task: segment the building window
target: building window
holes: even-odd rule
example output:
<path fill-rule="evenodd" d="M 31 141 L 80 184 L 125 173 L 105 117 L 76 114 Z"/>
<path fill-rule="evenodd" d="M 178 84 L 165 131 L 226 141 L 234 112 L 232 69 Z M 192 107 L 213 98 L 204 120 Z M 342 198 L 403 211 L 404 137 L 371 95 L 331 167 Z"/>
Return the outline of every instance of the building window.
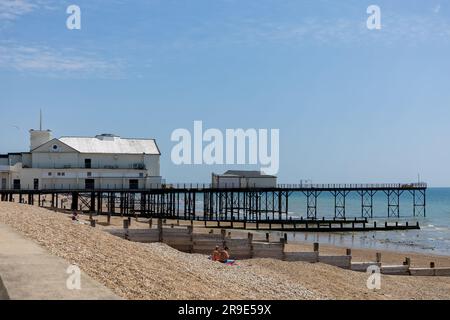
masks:
<path fill-rule="evenodd" d="M 61 173 L 59 172 L 58 171 L 57 176 L 61 176 Z"/>
<path fill-rule="evenodd" d="M 130 179 L 132 180 L 129 180 L 129 189 L 134 190 L 139 189 L 139 184 L 138 180 L 134 179 Z"/>
<path fill-rule="evenodd" d="M 90 159 L 85 159 L 85 168 L 88 169 L 92 168 L 92 160 Z"/>
<path fill-rule="evenodd" d="M 13 189 L 16 190 L 20 190 L 21 188 L 21 183 L 20 179 L 14 179 L 13 182 Z"/>
<path fill-rule="evenodd" d="M 63 172 L 60 174 L 63 176 L 65 176 L 65 173 Z"/>
<path fill-rule="evenodd" d="M 48 172 L 48 176 L 52 176 L 52 173 L 50 172 Z"/>
<path fill-rule="evenodd" d="M 90 177 L 92 176 L 92 172 L 87 172 L 87 176 Z"/>
<path fill-rule="evenodd" d="M 95 189 L 95 180 L 93 179 L 86 179 L 85 182 L 85 189 L 91 190 Z"/>

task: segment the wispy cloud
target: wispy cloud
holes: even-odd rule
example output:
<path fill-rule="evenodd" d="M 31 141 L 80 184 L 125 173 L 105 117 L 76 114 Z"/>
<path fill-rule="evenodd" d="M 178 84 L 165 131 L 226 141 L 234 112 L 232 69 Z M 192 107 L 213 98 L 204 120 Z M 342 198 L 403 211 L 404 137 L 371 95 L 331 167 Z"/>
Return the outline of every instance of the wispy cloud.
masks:
<path fill-rule="evenodd" d="M 10 25 L 16 20 L 21 17 L 41 9 L 48 10 L 55 10 L 55 0 L 0 0 L 0 28 Z"/>
<path fill-rule="evenodd" d="M 12 42 L 0 42 L 0 69 L 7 70 L 11 70 L 22 73 L 60 77 L 83 78 L 87 77 L 108 78 L 121 78 L 122 72 L 123 62 L 110 60 L 105 60 L 92 53 L 91 54 L 84 52 L 82 53 L 72 49 L 65 49 L 57 50 L 44 46 L 36 46 L 22 45 Z"/>
<path fill-rule="evenodd" d="M 416 44 L 433 43 L 446 44 L 450 43 L 450 22 L 443 17 L 423 14 L 424 15 L 407 15 L 403 16 L 393 15 L 387 15 L 384 20 L 383 33 L 380 33 L 380 39 L 386 42 L 399 42 L 407 44 Z"/>
<path fill-rule="evenodd" d="M 332 19 L 326 19 L 314 17 L 305 17 L 297 22 L 273 21 L 265 21 L 257 18 L 238 21 L 226 21 L 221 24 L 210 22 L 206 22 L 186 33 L 181 37 L 172 42 L 172 46 L 179 47 L 245 45 L 255 45 L 271 43 L 278 43 L 282 45 L 308 45 L 312 44 L 321 45 L 372 45 L 376 44 L 385 45 L 400 43 L 407 45 L 413 45 L 427 43 L 450 43 L 450 21 L 433 14 L 424 15 L 386 13 L 382 12 L 382 30 L 368 30 L 366 23 L 367 16 L 363 15 L 358 19 L 345 17 Z M 203 30 L 214 30 L 213 37 Z"/>
<path fill-rule="evenodd" d="M 284 40 L 298 43 L 309 40 L 322 44 L 362 44 L 366 43 L 372 45 L 374 41 L 379 44 L 390 44 L 400 42 L 407 44 L 418 44 L 426 42 L 449 42 L 450 38 L 450 23 L 444 19 L 440 19 L 432 16 L 420 16 L 416 15 L 404 16 L 389 14 L 385 14 L 382 19 L 382 30 L 368 30 L 364 19 L 359 20 L 339 19 L 328 21 L 323 21 L 316 19 L 307 20 L 300 24 L 282 25 L 270 28 L 263 36 L 275 40 L 280 41 Z"/>
<path fill-rule="evenodd" d="M 13 20 L 20 16 L 28 13 L 32 11 L 37 8 L 37 4 L 31 2 L 27 0 L 0 0 L 0 20 Z"/>
<path fill-rule="evenodd" d="M 121 78 L 124 64 L 122 60 L 106 59 L 95 51 L 83 50 L 77 50 L 72 48 L 50 45 L 23 43 L 13 40 L 4 40 L 0 42 L 0 70 L 7 71 L 13 71 L 21 74 L 69 78 L 84 78 L 88 77 L 103 78 Z M 22 16 L 27 15 L 39 10 L 56 10 L 58 3 L 54 0 L 0 0 L 0 28 L 11 25 Z"/>
<path fill-rule="evenodd" d="M 433 9 L 433 12 L 437 14 L 441 11 L 441 5 L 440 4 L 436 5 Z"/>

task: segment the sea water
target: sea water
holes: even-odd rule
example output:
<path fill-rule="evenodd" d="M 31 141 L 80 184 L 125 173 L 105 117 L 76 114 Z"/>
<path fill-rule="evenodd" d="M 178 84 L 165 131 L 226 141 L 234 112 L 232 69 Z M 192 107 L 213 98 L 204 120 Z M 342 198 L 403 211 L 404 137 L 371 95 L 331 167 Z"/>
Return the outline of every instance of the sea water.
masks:
<path fill-rule="evenodd" d="M 419 221 L 421 230 L 361 232 L 322 232 L 318 233 L 304 232 L 288 233 L 288 240 L 302 242 L 316 242 L 346 247 L 379 249 L 403 252 L 413 252 L 442 255 L 450 255 L 450 188 L 428 188 L 426 194 L 426 216 L 417 208 L 417 217 L 413 216 L 413 195 L 406 189 L 401 196 L 399 209 L 400 217 L 388 217 L 388 205 L 387 196 L 383 191 L 378 191 L 373 198 L 373 218 L 368 220 L 370 225 L 376 220 L 378 225 L 383 225 L 386 221 L 392 224 L 398 221 L 401 225 L 407 222 L 414 224 Z M 306 218 L 307 200 L 303 194 L 296 192 L 289 197 L 289 216 L 297 218 Z M 328 192 L 324 192 L 319 195 L 317 206 L 317 218 L 334 218 L 334 196 Z M 347 218 L 361 218 L 361 196 L 354 191 L 347 195 L 345 205 Z M 201 200 L 197 202 L 197 210 L 201 210 L 203 204 Z M 274 232 L 276 237 L 284 235 Z"/>
<path fill-rule="evenodd" d="M 291 241 L 312 242 L 348 247 L 381 249 L 405 252 L 414 252 L 443 255 L 450 255 L 450 188 L 428 188 L 426 195 L 426 216 L 416 210 L 420 216 L 413 217 L 413 197 L 409 191 L 404 191 L 400 199 L 400 217 L 388 218 L 388 206 L 387 195 L 380 191 L 373 197 L 373 219 L 369 219 L 369 224 L 377 221 L 379 225 L 383 225 L 385 221 L 392 223 L 397 222 L 404 224 L 407 220 L 410 224 L 419 222 L 422 230 L 392 231 L 313 233 L 291 233 L 287 235 Z M 317 210 L 318 217 L 334 218 L 334 197 L 330 193 L 324 192 L 318 197 Z M 289 215 L 306 218 L 306 197 L 296 193 L 289 198 Z M 357 193 L 353 192 L 346 197 L 346 218 L 361 217 L 361 198 Z"/>

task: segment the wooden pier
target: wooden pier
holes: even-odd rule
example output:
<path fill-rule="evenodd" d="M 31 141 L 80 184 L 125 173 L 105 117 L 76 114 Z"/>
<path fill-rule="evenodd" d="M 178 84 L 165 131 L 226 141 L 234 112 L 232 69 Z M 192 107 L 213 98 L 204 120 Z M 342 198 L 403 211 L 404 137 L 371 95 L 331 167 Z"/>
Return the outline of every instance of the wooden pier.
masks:
<path fill-rule="evenodd" d="M 298 223 L 294 221 L 287 223 L 282 222 L 274 223 L 269 220 L 250 223 L 240 222 L 225 222 L 221 221 L 213 222 L 209 222 L 205 221 L 205 228 L 216 229 L 220 229 L 224 228 L 229 229 L 235 229 L 263 231 L 299 232 L 357 232 L 380 231 L 407 230 L 416 230 L 421 228 L 418 222 L 411 224 L 407 222 L 400 224 L 397 222 L 392 223 L 386 222 L 378 226 L 376 222 L 371 223 L 365 222 L 356 222 L 349 220 L 343 221 L 327 222 L 325 223 L 320 220 L 310 221 L 306 221 L 302 223 Z"/>
<path fill-rule="evenodd" d="M 193 220 L 217 223 L 220 229 L 226 223 L 231 228 L 239 228 L 239 224 L 248 229 L 253 222 L 257 230 L 310 231 L 361 231 L 417 229 L 418 224 L 400 224 L 369 225 L 367 219 L 374 219 L 373 200 L 375 194 L 381 193 L 386 196 L 386 218 L 415 217 L 426 217 L 426 195 L 427 185 L 423 183 L 415 184 L 359 184 L 283 185 L 273 188 L 213 188 L 207 185 L 165 185 L 159 188 L 140 190 L 6 190 L 0 191 L 0 201 L 15 201 L 48 208 L 87 212 L 92 214 L 185 220 Z M 334 219 L 325 219 L 317 207 L 319 196 L 324 193 L 330 193 L 334 199 Z M 306 219 L 294 219 L 289 209 L 289 198 L 296 193 L 306 196 L 306 206 L 303 212 L 296 212 L 299 216 L 304 214 Z M 346 199 L 350 193 L 355 193 L 361 198 L 360 219 L 347 219 Z M 412 195 L 413 212 L 401 216 L 400 205 L 400 198 L 406 192 Z"/>

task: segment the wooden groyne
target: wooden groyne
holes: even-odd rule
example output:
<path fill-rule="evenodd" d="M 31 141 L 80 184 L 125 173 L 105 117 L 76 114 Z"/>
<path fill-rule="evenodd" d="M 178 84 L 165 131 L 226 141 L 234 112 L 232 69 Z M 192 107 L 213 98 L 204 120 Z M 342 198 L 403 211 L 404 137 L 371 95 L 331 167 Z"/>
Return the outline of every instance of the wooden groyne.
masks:
<path fill-rule="evenodd" d="M 164 227 L 162 221 L 159 222 L 156 228 L 142 229 L 134 229 L 128 228 L 128 220 L 124 220 L 124 228 L 118 229 L 108 230 L 109 233 L 127 240 L 131 241 L 147 243 L 162 242 L 182 252 L 202 254 L 211 254 L 212 250 L 217 246 L 230 248 L 231 258 L 240 260 L 258 258 L 269 258 L 288 261 L 326 262 L 333 265 L 350 269 L 351 257 L 347 256 L 338 257 L 322 256 L 319 255 L 319 246 L 314 246 L 314 252 L 285 252 L 285 248 L 286 242 L 285 238 L 281 238 L 274 242 L 268 241 L 261 241 L 255 240 L 253 233 L 248 233 L 246 238 L 233 238 L 231 234 L 222 228 L 221 234 L 194 233 L 193 227 Z"/>
<path fill-rule="evenodd" d="M 402 265 L 382 265 L 381 254 L 377 253 L 374 261 L 364 262 L 352 262 L 352 249 L 346 249 L 345 255 L 324 255 L 320 253 L 320 247 L 319 243 L 314 243 L 311 252 L 287 252 L 285 247 L 287 243 L 286 236 L 274 242 L 256 240 L 253 233 L 248 233 L 246 238 L 233 238 L 231 233 L 224 229 L 218 234 L 195 233 L 193 226 L 182 227 L 173 225 L 169 227 L 165 226 L 160 218 L 157 224 L 147 229 L 129 229 L 129 220 L 125 219 L 123 229 L 110 229 L 106 232 L 130 241 L 149 243 L 162 242 L 180 251 L 188 253 L 210 254 L 216 246 L 229 247 L 231 258 L 241 260 L 259 258 L 269 258 L 292 262 L 299 261 L 313 263 L 322 263 L 354 271 L 365 272 L 372 266 L 378 267 L 381 274 L 392 275 L 435 276 L 450 276 L 450 268 L 435 268 L 434 263 L 430 263 L 430 268 L 411 268 L 411 259 L 407 258 Z"/>

